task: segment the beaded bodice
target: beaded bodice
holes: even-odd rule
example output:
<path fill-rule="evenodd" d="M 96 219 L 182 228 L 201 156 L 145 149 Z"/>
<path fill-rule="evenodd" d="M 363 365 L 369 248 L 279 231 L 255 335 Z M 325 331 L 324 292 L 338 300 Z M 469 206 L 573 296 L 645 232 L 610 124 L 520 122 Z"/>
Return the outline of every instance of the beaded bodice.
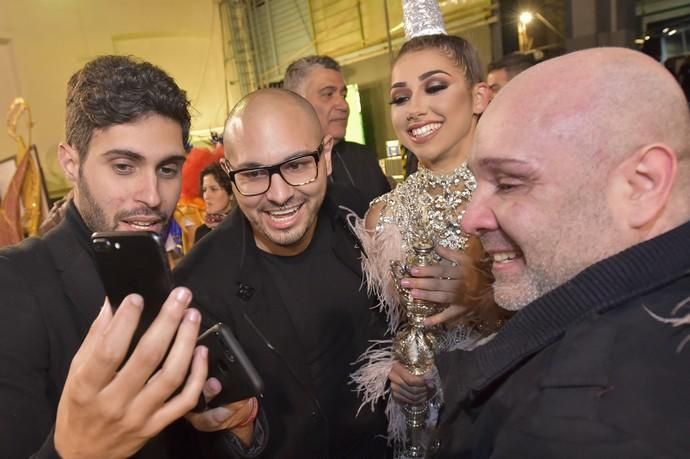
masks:
<path fill-rule="evenodd" d="M 372 201 L 372 206 L 380 202 L 384 203 L 375 232 L 380 233 L 386 225 L 396 225 L 402 238 L 403 252 L 408 255 L 411 251 L 413 241 L 418 237 L 420 232 L 425 232 L 430 235 L 434 242 L 454 250 L 465 250 L 470 236 L 461 229 L 461 222 L 465 207 L 476 187 L 476 179 L 464 163 L 449 174 L 436 174 L 422 167 L 392 191 Z"/>

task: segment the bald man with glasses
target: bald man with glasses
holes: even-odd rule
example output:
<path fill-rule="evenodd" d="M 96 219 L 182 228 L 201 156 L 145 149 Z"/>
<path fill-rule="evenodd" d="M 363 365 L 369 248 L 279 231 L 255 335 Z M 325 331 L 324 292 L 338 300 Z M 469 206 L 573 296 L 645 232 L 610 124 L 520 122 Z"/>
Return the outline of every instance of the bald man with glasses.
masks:
<path fill-rule="evenodd" d="M 349 375 L 356 367 L 352 365 L 369 344 L 369 340 L 382 339 L 386 324 L 372 309 L 377 302 L 363 289 L 359 247 L 347 227 L 345 206 L 362 215 L 369 203 L 357 190 L 328 183 L 334 138 L 323 132 L 315 110 L 303 97 L 283 89 L 264 89 L 251 94 L 238 103 L 227 118 L 224 135 L 225 157 L 220 164 L 232 181 L 239 207 L 192 250 L 176 269 L 177 282 L 190 288 L 200 309 L 231 327 L 266 383 L 265 395 L 259 402 L 268 422 L 268 441 L 262 458 L 389 458 L 385 437 L 383 406 L 364 407 L 358 415 L 359 402 L 349 383 Z"/>

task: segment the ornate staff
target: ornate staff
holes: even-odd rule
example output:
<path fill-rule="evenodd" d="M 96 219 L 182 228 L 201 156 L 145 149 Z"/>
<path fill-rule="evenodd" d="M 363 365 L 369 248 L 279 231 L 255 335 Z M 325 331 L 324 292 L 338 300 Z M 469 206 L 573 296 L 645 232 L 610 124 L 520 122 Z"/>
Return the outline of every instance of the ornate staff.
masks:
<path fill-rule="evenodd" d="M 433 243 L 427 232 L 423 236 L 414 241 L 413 251 L 404 264 L 398 261 L 391 261 L 391 271 L 400 295 L 400 305 L 404 310 L 407 322 L 396 335 L 393 344 L 393 351 L 399 362 L 403 364 L 408 371 L 417 376 L 422 376 L 428 373 L 434 367 L 434 357 L 438 350 L 436 334 L 433 329 L 425 329 L 423 320 L 442 311 L 446 305 L 434 303 L 411 297 L 409 290 L 400 286 L 400 279 L 410 276 L 410 269 L 415 266 L 427 266 L 435 264 Z M 426 428 L 426 422 L 429 411 L 429 401 L 419 405 L 407 405 L 403 407 L 407 429 L 407 444 L 402 456 L 411 458 L 424 457 L 426 453 L 425 440 L 422 435 Z"/>

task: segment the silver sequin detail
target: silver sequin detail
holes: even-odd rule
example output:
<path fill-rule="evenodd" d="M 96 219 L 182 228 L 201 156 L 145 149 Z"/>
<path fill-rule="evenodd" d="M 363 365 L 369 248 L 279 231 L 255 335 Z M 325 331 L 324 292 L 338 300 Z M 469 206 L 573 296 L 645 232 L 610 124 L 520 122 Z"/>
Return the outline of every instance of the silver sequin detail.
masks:
<path fill-rule="evenodd" d="M 430 232 L 434 242 L 454 250 L 465 250 L 470 236 L 462 230 L 461 223 L 466 204 L 477 187 L 475 177 L 463 163 L 459 168 L 446 175 L 436 174 L 421 166 L 418 172 L 411 175 L 391 192 L 376 199 L 372 204 L 384 203 L 376 229 L 379 233 L 387 223 L 399 227 L 403 242 L 403 250 L 406 255 L 411 255 L 413 242 L 420 231 Z"/>
<path fill-rule="evenodd" d="M 420 36 L 436 34 L 446 34 L 443 17 L 437 0 L 403 0 L 403 10 L 405 34 L 407 40 Z"/>

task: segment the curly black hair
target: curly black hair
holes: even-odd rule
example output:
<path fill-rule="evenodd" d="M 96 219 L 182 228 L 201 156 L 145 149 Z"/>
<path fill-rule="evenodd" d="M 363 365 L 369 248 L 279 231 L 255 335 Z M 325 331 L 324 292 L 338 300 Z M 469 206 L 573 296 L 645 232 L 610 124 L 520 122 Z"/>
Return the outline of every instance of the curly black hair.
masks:
<path fill-rule="evenodd" d="M 204 196 L 203 195 L 203 178 L 208 175 L 212 175 L 221 187 L 227 192 L 229 196 L 233 196 L 232 186 L 232 182 L 230 178 L 223 170 L 218 162 L 213 162 L 204 168 L 201 172 L 199 177 L 200 183 L 200 195 Z"/>
<path fill-rule="evenodd" d="M 406 54 L 413 52 L 429 49 L 436 49 L 447 55 L 459 68 L 463 70 L 467 83 L 472 86 L 484 80 L 483 68 L 476 48 L 469 42 L 463 38 L 455 35 L 436 34 L 415 37 L 404 43 L 396 57 L 396 61 Z"/>
<path fill-rule="evenodd" d="M 170 76 L 157 66 L 128 56 L 107 55 L 96 58 L 88 63 L 71 77 L 67 86 L 66 111 L 66 142 L 77 150 L 82 163 L 85 159 L 94 130 L 135 121 L 144 116 L 154 114 L 165 116 L 179 123 L 182 128 L 183 144 L 187 144 L 191 120 L 186 92 L 180 88 Z"/>

